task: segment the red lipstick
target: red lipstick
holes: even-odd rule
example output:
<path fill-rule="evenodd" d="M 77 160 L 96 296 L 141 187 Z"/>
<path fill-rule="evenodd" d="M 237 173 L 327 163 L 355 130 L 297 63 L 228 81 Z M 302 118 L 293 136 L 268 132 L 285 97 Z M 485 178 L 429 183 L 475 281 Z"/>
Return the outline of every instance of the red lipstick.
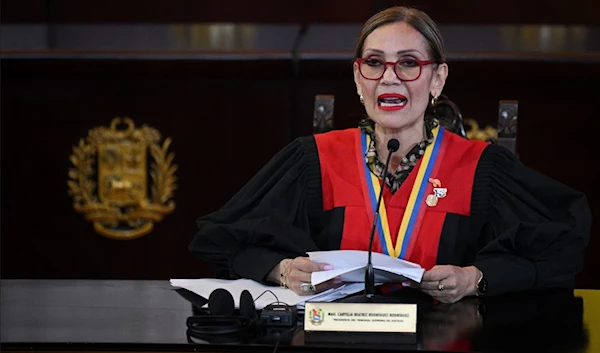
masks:
<path fill-rule="evenodd" d="M 382 110 L 389 111 L 395 111 L 403 109 L 406 105 L 408 100 L 405 96 L 400 94 L 394 93 L 384 93 L 377 97 L 378 108 Z"/>

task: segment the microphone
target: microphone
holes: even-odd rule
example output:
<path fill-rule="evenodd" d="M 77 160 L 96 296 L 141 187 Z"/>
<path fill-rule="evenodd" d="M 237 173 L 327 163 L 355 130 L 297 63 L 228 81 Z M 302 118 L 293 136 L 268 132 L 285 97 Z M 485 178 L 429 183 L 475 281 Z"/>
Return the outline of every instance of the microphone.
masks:
<path fill-rule="evenodd" d="M 387 144 L 388 154 L 383 173 L 383 180 L 378 199 L 369 241 L 368 256 L 367 266 L 365 272 L 365 296 L 370 299 L 375 296 L 375 276 L 371 258 L 372 256 L 372 246 L 376 227 L 379 217 L 379 211 L 386 182 L 385 181 L 392 153 L 396 152 L 399 148 L 400 144 L 397 139 L 394 138 L 389 140 Z"/>

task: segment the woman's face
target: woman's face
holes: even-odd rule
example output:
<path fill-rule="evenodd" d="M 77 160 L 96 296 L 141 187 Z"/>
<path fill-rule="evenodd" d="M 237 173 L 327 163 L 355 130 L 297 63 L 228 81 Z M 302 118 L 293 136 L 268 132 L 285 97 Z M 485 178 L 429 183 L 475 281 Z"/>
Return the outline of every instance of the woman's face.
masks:
<path fill-rule="evenodd" d="M 446 64 L 434 64 L 422 66 L 420 77 L 413 81 L 401 81 L 396 75 L 391 64 L 387 66 L 382 78 L 378 80 L 369 80 L 360 75 L 358 64 L 354 63 L 354 77 L 357 88 L 358 94 L 363 96 L 365 109 L 369 117 L 381 126 L 390 129 L 402 129 L 414 126 L 422 123 L 425 111 L 429 101 L 430 93 L 436 97 L 441 94 L 448 71 Z M 395 62 L 401 59 L 430 60 L 427 43 L 424 37 L 416 30 L 404 22 L 398 22 L 379 27 L 366 37 L 363 47 L 362 58 L 369 58 L 378 59 L 388 62 Z"/>

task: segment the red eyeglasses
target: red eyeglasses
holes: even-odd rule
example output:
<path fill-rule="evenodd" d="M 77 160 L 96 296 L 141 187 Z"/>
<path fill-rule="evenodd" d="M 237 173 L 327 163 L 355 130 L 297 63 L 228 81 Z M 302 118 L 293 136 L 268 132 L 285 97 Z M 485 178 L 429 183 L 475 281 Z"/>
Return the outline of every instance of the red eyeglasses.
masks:
<path fill-rule="evenodd" d="M 358 58 L 354 61 L 358 64 L 360 74 L 366 79 L 373 80 L 378 80 L 382 78 L 388 65 L 392 66 L 397 77 L 402 81 L 412 81 L 416 80 L 420 77 L 422 70 L 422 66 L 433 64 L 436 62 L 435 61 L 429 60 L 405 59 L 401 59 L 395 62 L 388 62 L 374 58 Z"/>

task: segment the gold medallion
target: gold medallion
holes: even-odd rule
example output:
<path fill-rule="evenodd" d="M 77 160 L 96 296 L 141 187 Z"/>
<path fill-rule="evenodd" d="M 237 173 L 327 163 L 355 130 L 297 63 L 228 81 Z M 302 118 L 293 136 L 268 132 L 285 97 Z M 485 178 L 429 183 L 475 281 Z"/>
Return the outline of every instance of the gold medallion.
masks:
<path fill-rule="evenodd" d="M 433 194 L 431 194 L 426 197 L 426 201 L 425 201 L 428 206 L 433 207 L 437 205 L 438 201 L 438 197 Z"/>
<path fill-rule="evenodd" d="M 145 125 L 137 129 L 130 118 L 116 118 L 112 120 L 110 128 L 96 127 L 89 131 L 87 140 L 81 139 L 70 157 L 73 167 L 69 171 L 69 194 L 74 198 L 74 209 L 78 212 L 85 214 L 85 218 L 93 223 L 94 230 L 100 234 L 113 239 L 134 239 L 151 232 L 155 222 L 161 221 L 165 215 L 174 211 L 176 205 L 172 199 L 174 195 L 177 166 L 173 164 L 174 154 L 167 151 L 171 142 L 169 137 L 159 146 L 160 132 Z M 125 129 L 116 129 L 120 125 L 124 125 Z M 153 158 L 149 162 L 147 156 Z"/>

